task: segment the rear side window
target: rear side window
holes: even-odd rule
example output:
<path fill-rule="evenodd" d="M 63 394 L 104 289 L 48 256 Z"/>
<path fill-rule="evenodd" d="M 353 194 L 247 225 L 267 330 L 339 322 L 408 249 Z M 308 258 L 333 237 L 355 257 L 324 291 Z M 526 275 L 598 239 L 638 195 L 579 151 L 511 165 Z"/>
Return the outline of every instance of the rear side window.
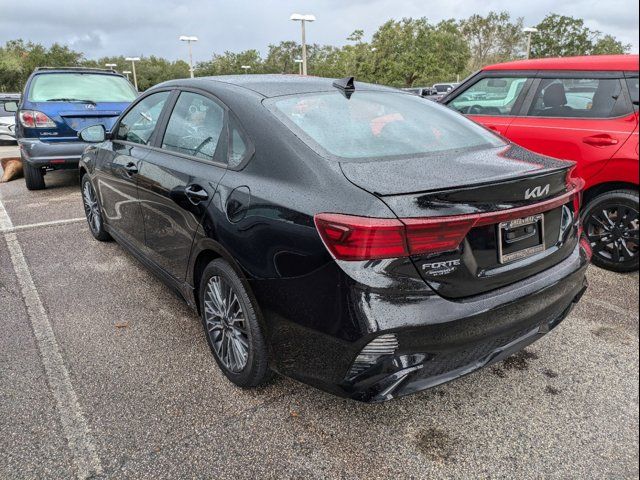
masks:
<path fill-rule="evenodd" d="M 148 144 L 155 128 L 165 103 L 171 92 L 166 91 L 149 95 L 136 104 L 122 119 L 119 124 L 116 139 L 146 145 Z"/>
<path fill-rule="evenodd" d="M 504 78 L 491 77 L 481 79 L 459 95 L 449 103 L 449 106 L 464 114 L 479 115 L 505 116 L 514 114 L 513 108 L 525 85 L 527 78 L 523 77 L 508 77 Z"/>
<path fill-rule="evenodd" d="M 639 77 L 631 77 L 626 79 L 627 86 L 629 91 L 630 97 L 635 109 L 638 110 L 639 94 Z"/>
<path fill-rule="evenodd" d="M 124 102 L 128 103 L 134 100 L 137 95 L 131 84 L 124 78 L 119 76 L 93 73 L 49 73 L 36 75 L 30 83 L 28 99 L 33 102 L 67 101 L 116 102 Z"/>
<path fill-rule="evenodd" d="M 630 108 L 622 94 L 622 85 L 620 79 L 557 78 L 546 78 L 541 80 L 534 97 L 529 112 L 529 116 L 577 118 L 610 118 L 630 113 Z"/>
<path fill-rule="evenodd" d="M 207 160 L 213 160 L 224 125 L 224 109 L 214 101 L 204 96 L 189 92 L 182 92 L 174 108 L 168 123 L 161 148 Z"/>
<path fill-rule="evenodd" d="M 8 112 L 5 107 L 5 103 L 9 101 L 0 100 L 0 117 L 10 117 L 15 116 L 15 112 Z"/>
<path fill-rule="evenodd" d="M 451 150 L 504 145 L 503 141 L 483 128 L 452 111 L 424 98 L 412 94 L 374 91 L 354 91 L 349 100 L 338 90 L 331 92 L 280 97 L 265 103 L 293 132 L 321 155 L 338 157 L 344 159 L 371 159 L 389 157 L 416 156 Z"/>
<path fill-rule="evenodd" d="M 229 136 L 230 143 L 228 153 L 228 159 L 229 167 L 234 168 L 239 166 L 249 154 L 249 145 L 243 133 L 237 124 L 237 121 L 231 117 L 229 124 L 230 133 Z"/>

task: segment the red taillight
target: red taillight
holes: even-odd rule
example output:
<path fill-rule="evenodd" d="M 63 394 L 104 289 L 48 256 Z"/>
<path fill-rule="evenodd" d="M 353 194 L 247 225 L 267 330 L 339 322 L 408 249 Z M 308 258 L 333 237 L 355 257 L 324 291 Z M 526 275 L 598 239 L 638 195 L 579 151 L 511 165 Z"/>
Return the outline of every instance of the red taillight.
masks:
<path fill-rule="evenodd" d="M 406 241 L 404 235 L 404 225 L 398 220 L 360 217 L 340 214 L 317 214 L 315 218 L 315 224 L 326 246 L 337 259 L 344 260 L 359 260 L 402 257 L 407 255 Z"/>
<path fill-rule="evenodd" d="M 580 201 L 580 192 L 585 183 L 582 179 L 572 179 L 572 188 L 563 195 L 535 204 L 501 211 L 466 215 L 419 218 L 387 219 L 362 217 L 341 214 L 325 213 L 315 215 L 315 224 L 326 246 L 336 259 L 345 260 L 363 260 L 401 257 L 420 254 L 437 253 L 455 250 L 460 246 L 471 229 L 475 227 L 495 224 L 506 221 L 526 217 L 551 210 L 572 201 L 579 209 Z"/>
<path fill-rule="evenodd" d="M 24 111 L 20 111 L 19 114 L 19 120 L 23 127 L 30 128 L 35 128 L 35 116 L 33 111 L 26 110 Z"/>
<path fill-rule="evenodd" d="M 478 219 L 469 217 L 465 217 L 458 219 L 454 217 L 447 217 L 443 218 L 423 219 L 408 218 L 401 221 L 406 225 L 407 241 L 411 255 L 427 253 L 434 253 L 455 250 L 462 242 L 467 234 L 476 223 Z"/>
<path fill-rule="evenodd" d="M 584 233 L 583 226 L 579 225 L 578 229 L 578 233 L 579 243 L 587 258 L 587 261 L 591 262 L 592 254 L 592 249 L 591 244 L 588 238 Z"/>
<path fill-rule="evenodd" d="M 583 179 L 579 177 L 575 176 L 575 167 L 573 167 L 567 172 L 566 179 L 566 187 L 568 191 L 574 191 L 573 201 L 574 215 L 576 219 L 579 217 L 579 212 L 581 207 L 582 201 L 582 190 L 585 183 Z"/>
<path fill-rule="evenodd" d="M 56 124 L 45 114 L 41 112 L 37 111 L 27 110 L 23 110 L 19 112 L 19 118 L 21 123 L 23 127 L 28 128 L 55 128 Z"/>

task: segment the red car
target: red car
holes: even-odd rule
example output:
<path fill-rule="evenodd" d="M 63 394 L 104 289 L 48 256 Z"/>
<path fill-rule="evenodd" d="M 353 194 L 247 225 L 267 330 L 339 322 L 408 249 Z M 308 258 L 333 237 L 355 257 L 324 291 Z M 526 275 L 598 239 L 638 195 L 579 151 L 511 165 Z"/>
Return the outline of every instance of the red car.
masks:
<path fill-rule="evenodd" d="M 638 55 L 609 55 L 527 60 L 491 65 L 471 76 L 443 99 L 443 103 L 530 150 L 553 157 L 578 162 L 573 174 L 586 180 L 583 213 L 584 227 L 593 248 L 593 261 L 596 265 L 615 271 L 626 272 L 638 269 L 639 246 L 638 191 L 639 178 L 638 143 Z"/>

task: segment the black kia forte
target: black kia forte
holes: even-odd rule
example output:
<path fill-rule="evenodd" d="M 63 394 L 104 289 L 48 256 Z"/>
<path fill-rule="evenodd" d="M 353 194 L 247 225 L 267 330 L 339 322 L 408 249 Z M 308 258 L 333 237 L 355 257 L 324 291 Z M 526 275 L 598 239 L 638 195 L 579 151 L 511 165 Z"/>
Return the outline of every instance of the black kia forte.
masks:
<path fill-rule="evenodd" d="M 394 89 L 357 82 L 308 77 L 244 75 L 169 81 L 146 91 L 122 114 L 110 133 L 97 125 L 81 131 L 81 139 L 96 143 L 85 151 L 80 166 L 84 206 L 91 232 L 99 240 L 115 239 L 162 279 L 199 313 L 212 354 L 225 375 L 239 387 L 252 387 L 264 382 L 272 370 L 336 394 L 367 402 L 377 402 L 412 393 L 459 377 L 511 355 L 541 337 L 562 321 L 586 289 L 585 271 L 590 257 L 589 243 L 582 239 L 578 215 L 581 181 L 570 179 L 572 164 L 531 153 L 434 102 Z"/>

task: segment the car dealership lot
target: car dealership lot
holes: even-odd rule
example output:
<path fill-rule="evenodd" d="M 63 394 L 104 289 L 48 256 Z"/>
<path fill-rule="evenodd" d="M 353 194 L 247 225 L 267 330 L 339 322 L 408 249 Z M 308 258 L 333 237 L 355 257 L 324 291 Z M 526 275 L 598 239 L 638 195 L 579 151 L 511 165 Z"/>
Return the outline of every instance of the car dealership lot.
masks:
<path fill-rule="evenodd" d="M 0 477 L 67 477 L 81 473 L 114 478 L 179 477 L 243 478 L 262 477 L 454 478 L 487 477 L 638 477 L 638 274 L 621 275 L 593 268 L 589 271 L 590 289 L 569 318 L 547 337 L 503 363 L 426 392 L 379 405 L 365 405 L 332 396 L 281 377 L 259 391 L 243 391 L 231 385 L 214 364 L 196 315 L 116 243 L 94 242 L 84 221 L 77 178 L 73 171 L 47 176 L 47 191 L 27 192 L 22 179 L 0 186 L 0 324 L 4 334 L 0 338 Z M 12 149 L 0 146 L 0 156 Z"/>

